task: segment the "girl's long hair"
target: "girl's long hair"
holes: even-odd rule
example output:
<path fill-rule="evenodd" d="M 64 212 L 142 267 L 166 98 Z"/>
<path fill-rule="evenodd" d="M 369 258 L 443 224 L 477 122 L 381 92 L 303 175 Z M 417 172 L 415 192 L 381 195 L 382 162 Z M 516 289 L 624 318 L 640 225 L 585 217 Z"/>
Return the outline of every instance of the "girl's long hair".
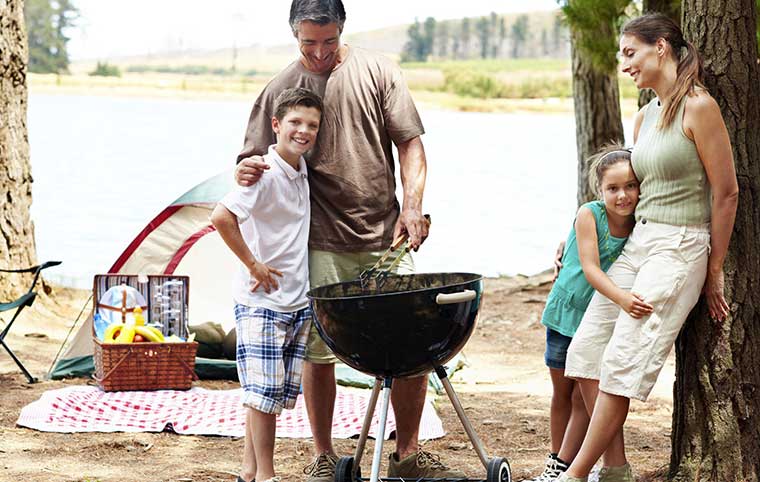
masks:
<path fill-rule="evenodd" d="M 682 32 L 678 25 L 669 17 L 660 13 L 649 13 L 633 19 L 626 23 L 621 30 L 621 35 L 632 35 L 650 45 L 655 45 L 658 39 L 663 38 L 670 45 L 672 54 L 677 63 L 677 77 L 675 86 L 665 99 L 660 99 L 666 107 L 660 124 L 660 128 L 666 128 L 671 125 L 676 116 L 680 103 L 687 94 L 693 93 L 696 87 L 705 89 L 702 80 L 704 72 L 700 56 L 693 44 L 685 40 Z"/>

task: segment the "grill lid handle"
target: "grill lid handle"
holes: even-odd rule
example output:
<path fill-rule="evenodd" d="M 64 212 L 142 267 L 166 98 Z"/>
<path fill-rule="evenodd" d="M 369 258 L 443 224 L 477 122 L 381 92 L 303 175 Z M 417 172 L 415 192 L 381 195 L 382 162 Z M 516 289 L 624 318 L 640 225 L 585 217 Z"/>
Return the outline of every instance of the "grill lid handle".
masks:
<path fill-rule="evenodd" d="M 456 293 L 447 294 L 443 293 L 439 293 L 436 297 L 436 303 L 440 305 L 451 304 L 466 302 L 470 301 L 476 298 L 477 294 L 474 290 L 464 290 L 464 291 Z"/>

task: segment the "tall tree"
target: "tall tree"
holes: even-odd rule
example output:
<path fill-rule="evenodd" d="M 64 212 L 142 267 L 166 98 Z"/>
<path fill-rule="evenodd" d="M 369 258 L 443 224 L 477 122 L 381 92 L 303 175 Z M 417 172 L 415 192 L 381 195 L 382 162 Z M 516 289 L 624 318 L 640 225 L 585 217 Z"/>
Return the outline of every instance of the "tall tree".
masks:
<path fill-rule="evenodd" d="M 448 57 L 449 53 L 448 48 L 449 50 L 450 40 L 449 27 L 450 23 L 447 21 L 439 22 L 436 27 L 436 35 L 435 44 L 437 48 L 437 54 L 439 58 L 444 59 Z"/>
<path fill-rule="evenodd" d="M 437 24 L 435 18 L 431 17 L 427 17 L 424 23 L 423 28 L 423 50 L 422 54 L 423 58 L 422 61 L 427 61 L 428 57 L 433 54 L 434 47 L 436 34 L 436 28 Z"/>
<path fill-rule="evenodd" d="M 521 56 L 523 47 L 529 36 L 529 20 L 528 16 L 523 14 L 523 15 L 518 16 L 511 28 L 512 50 L 512 57 L 517 58 Z"/>
<path fill-rule="evenodd" d="M 30 215 L 32 196 L 32 181 L 26 123 L 27 111 L 26 60 L 28 54 L 22 0 L 0 0 L 0 56 L 2 68 L 0 72 L 0 189 L 3 193 L 3 201 L 0 205 L 0 265 L 7 267 L 24 267 L 32 265 L 36 259 L 33 224 Z M 19 293 L 20 279 L 0 284 L 0 297 L 6 299 Z"/>
<path fill-rule="evenodd" d="M 499 32 L 500 18 L 495 12 L 491 12 L 490 17 L 490 42 L 491 44 L 490 49 L 489 56 L 493 58 L 498 58 L 500 53 L 501 45 L 500 40 L 498 36 Z"/>
<path fill-rule="evenodd" d="M 68 71 L 69 61 L 67 49 L 68 38 L 66 34 L 68 29 L 72 26 L 77 16 L 77 11 L 70 0 L 27 0 L 24 9 L 25 21 L 28 33 L 29 55 L 29 71 L 40 73 L 64 73 Z"/>
<path fill-rule="evenodd" d="M 466 17 L 461 20 L 460 47 L 463 59 L 469 58 L 470 52 L 471 25 L 470 19 Z"/>
<path fill-rule="evenodd" d="M 681 0 L 643 0 L 642 7 L 643 13 L 655 12 L 662 13 L 668 16 L 680 25 L 681 19 Z M 643 89 L 639 91 L 638 106 L 641 108 L 652 100 L 655 96 L 654 90 L 649 89 Z"/>
<path fill-rule="evenodd" d="M 619 27 L 630 0 L 565 0 L 561 10 L 570 27 L 574 110 L 575 114 L 578 173 L 578 184 L 577 201 L 579 205 L 594 199 L 594 194 L 589 185 L 587 159 L 603 145 L 610 142 L 625 142 L 621 116 L 616 55 Z"/>
<path fill-rule="evenodd" d="M 560 14 L 556 14 L 554 18 L 552 28 L 552 41 L 554 53 L 555 57 L 561 55 L 561 47 L 563 39 L 563 32 L 564 28 L 563 21 L 563 16 Z"/>
<path fill-rule="evenodd" d="M 500 19 L 498 29 L 499 33 L 498 37 L 499 41 L 499 56 L 502 56 L 504 52 L 504 48 L 505 42 L 508 36 L 506 19 L 503 15 Z"/>
<path fill-rule="evenodd" d="M 416 61 L 424 61 L 425 59 L 424 53 L 425 49 L 424 42 L 424 38 L 419 20 L 416 17 L 414 23 L 410 25 L 407 31 L 408 40 L 405 44 L 401 54 L 401 62 Z"/>
<path fill-rule="evenodd" d="M 690 316 L 676 343 L 676 377 L 670 474 L 679 481 L 759 482 L 760 478 L 760 291 L 760 257 L 755 255 L 760 237 L 760 135 L 760 92 L 757 87 L 760 83 L 756 34 L 757 16 L 755 0 L 684 0 L 682 22 L 686 38 L 694 44 L 703 57 L 706 73 L 705 84 L 721 108 L 731 139 L 740 191 L 736 222 L 726 262 L 726 297 L 731 307 L 728 319 L 722 323 L 710 320 L 704 302 L 697 306 Z"/>
<path fill-rule="evenodd" d="M 484 59 L 488 57 L 490 52 L 490 41 L 491 43 L 490 25 L 489 21 L 487 17 L 480 17 L 476 24 L 476 29 L 480 46 L 480 56 Z"/>
<path fill-rule="evenodd" d="M 757 33 L 756 34 L 757 41 L 758 51 L 760 51 L 760 0 L 756 0 L 756 8 L 758 12 L 756 24 Z"/>
<path fill-rule="evenodd" d="M 456 30 L 454 32 L 451 44 L 451 58 L 455 60 L 460 58 L 461 40 L 460 41 L 461 35 Z"/>

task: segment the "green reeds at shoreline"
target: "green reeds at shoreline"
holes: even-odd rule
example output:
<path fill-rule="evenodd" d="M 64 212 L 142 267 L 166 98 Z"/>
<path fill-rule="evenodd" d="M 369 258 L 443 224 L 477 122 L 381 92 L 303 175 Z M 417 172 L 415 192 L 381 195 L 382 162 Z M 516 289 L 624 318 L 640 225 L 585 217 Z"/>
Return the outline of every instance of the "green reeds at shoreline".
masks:
<path fill-rule="evenodd" d="M 570 60 L 552 59 L 513 59 L 497 60 L 474 60 L 400 64 L 415 99 L 427 106 L 464 111 L 503 112 L 522 111 L 551 113 L 572 112 L 572 90 Z M 125 69 L 122 77 L 102 77 L 79 74 L 71 75 L 50 75 L 28 74 L 30 92 L 64 94 L 89 94 L 194 98 L 201 97 L 254 98 L 268 82 L 270 75 L 261 73 L 253 75 L 237 75 L 229 73 L 207 74 L 208 69 L 186 67 L 169 70 L 151 71 L 147 68 Z M 620 91 L 624 112 L 634 112 L 638 92 L 631 80 L 621 74 Z"/>

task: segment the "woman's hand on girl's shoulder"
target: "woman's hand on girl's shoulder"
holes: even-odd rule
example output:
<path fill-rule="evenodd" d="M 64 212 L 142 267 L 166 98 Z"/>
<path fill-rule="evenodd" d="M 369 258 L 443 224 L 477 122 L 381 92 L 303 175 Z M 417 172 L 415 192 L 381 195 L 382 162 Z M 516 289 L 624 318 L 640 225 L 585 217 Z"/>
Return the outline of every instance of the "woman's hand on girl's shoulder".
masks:
<path fill-rule="evenodd" d="M 557 279 L 560 271 L 562 267 L 562 258 L 564 254 L 565 241 L 561 241 L 558 246 L 555 254 L 553 270 L 553 282 Z"/>

